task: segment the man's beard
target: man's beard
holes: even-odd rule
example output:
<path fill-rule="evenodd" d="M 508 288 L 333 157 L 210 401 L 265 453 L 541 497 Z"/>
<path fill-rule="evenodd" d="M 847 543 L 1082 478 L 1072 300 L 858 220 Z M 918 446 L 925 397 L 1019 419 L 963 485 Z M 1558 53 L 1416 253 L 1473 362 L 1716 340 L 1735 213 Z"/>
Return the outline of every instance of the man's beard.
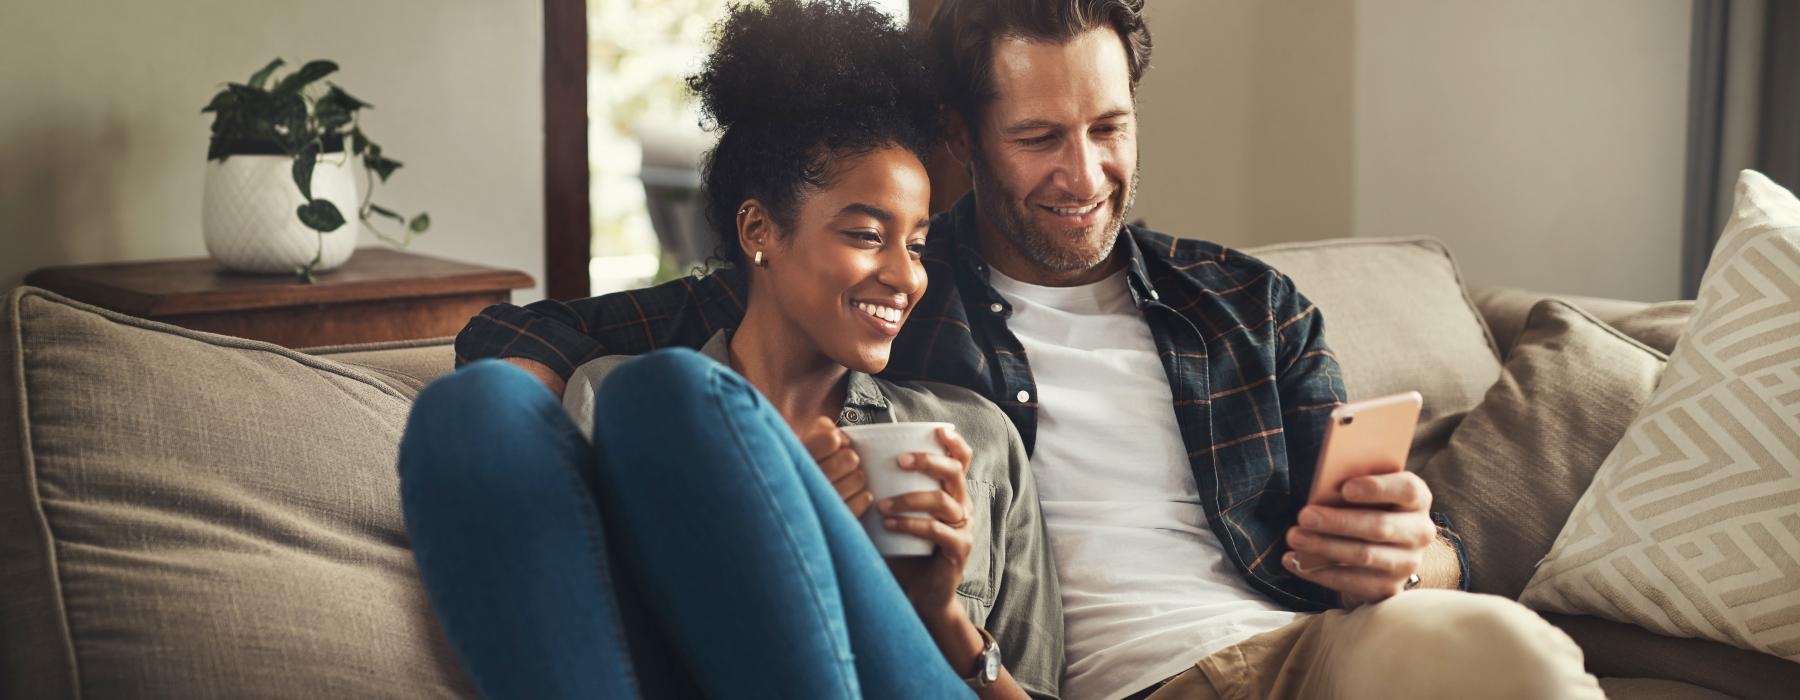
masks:
<path fill-rule="evenodd" d="M 1103 225 L 1100 246 L 1090 251 L 1082 244 L 1088 239 L 1088 229 L 1044 230 L 1032 224 L 1025 194 L 1010 192 L 981 156 L 973 155 L 974 183 L 978 200 L 992 224 L 997 226 L 1015 250 L 1033 264 L 1048 272 L 1067 273 L 1086 271 L 1101 265 L 1111 256 L 1129 210 L 1135 199 L 1139 177 L 1135 168 L 1122 201 L 1115 190 L 1108 198 L 1112 216 Z"/>

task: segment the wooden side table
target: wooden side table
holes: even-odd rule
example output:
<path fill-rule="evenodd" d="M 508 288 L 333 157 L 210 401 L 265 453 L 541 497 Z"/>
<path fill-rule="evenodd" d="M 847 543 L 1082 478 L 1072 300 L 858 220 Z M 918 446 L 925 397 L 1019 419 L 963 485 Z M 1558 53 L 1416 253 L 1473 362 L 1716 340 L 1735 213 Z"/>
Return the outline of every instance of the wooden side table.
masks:
<path fill-rule="evenodd" d="M 28 274 L 26 283 L 81 301 L 136 316 L 202 331 L 262 340 L 293 348 L 454 336 L 473 315 L 488 305 L 510 301 L 511 290 L 533 286 L 535 280 L 524 272 L 455 262 L 386 248 L 360 248 L 344 266 L 320 276 L 310 285 L 289 276 L 250 275 L 226 271 L 209 258 L 53 267 Z"/>

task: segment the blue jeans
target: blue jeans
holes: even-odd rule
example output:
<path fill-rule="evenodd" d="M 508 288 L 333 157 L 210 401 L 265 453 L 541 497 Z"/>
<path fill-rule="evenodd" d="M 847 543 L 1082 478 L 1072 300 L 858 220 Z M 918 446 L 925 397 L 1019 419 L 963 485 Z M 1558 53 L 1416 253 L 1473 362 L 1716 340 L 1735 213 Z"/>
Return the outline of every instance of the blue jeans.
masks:
<path fill-rule="evenodd" d="M 654 352 L 626 363 L 609 374 L 596 402 L 594 447 L 585 442 L 556 398 L 525 371 L 494 359 L 472 363 L 427 387 L 416 401 L 400 447 L 401 494 L 408 533 L 429 598 L 457 658 L 486 698 L 779 697 L 967 698 L 969 691 L 942 656 L 871 542 L 779 415 L 741 376 L 685 348 Z"/>

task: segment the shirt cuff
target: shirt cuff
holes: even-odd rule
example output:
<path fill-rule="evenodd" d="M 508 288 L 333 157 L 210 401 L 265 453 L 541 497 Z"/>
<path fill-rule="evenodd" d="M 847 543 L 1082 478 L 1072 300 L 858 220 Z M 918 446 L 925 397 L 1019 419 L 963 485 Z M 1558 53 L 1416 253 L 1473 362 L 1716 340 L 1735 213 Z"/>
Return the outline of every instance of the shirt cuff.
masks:
<path fill-rule="evenodd" d="M 1448 517 L 1441 513 L 1435 511 L 1430 513 L 1430 517 L 1437 526 L 1438 534 L 1450 543 L 1458 561 L 1459 573 L 1458 589 L 1466 592 L 1470 590 L 1470 567 L 1465 545 L 1459 534 L 1455 532 Z"/>

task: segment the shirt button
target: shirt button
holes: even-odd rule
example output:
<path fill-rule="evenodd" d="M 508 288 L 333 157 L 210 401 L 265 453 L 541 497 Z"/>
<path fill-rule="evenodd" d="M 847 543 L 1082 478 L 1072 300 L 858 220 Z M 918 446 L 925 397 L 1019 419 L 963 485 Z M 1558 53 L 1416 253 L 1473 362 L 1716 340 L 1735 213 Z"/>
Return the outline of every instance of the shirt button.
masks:
<path fill-rule="evenodd" d="M 1156 290 L 1152 289 L 1150 295 L 1153 300 L 1159 300 L 1160 298 L 1159 294 Z"/>
<path fill-rule="evenodd" d="M 863 418 L 862 414 L 857 408 L 850 407 L 843 409 L 841 417 L 846 422 L 852 424 L 860 424 Z"/>
<path fill-rule="evenodd" d="M 1020 390 L 1016 395 L 1017 401 L 1021 403 L 1026 403 L 1030 401 L 1030 392 L 1025 390 Z"/>
<path fill-rule="evenodd" d="M 1000 313 L 1004 310 L 1004 306 L 999 303 L 994 303 L 989 306 L 991 312 L 996 313 Z"/>

